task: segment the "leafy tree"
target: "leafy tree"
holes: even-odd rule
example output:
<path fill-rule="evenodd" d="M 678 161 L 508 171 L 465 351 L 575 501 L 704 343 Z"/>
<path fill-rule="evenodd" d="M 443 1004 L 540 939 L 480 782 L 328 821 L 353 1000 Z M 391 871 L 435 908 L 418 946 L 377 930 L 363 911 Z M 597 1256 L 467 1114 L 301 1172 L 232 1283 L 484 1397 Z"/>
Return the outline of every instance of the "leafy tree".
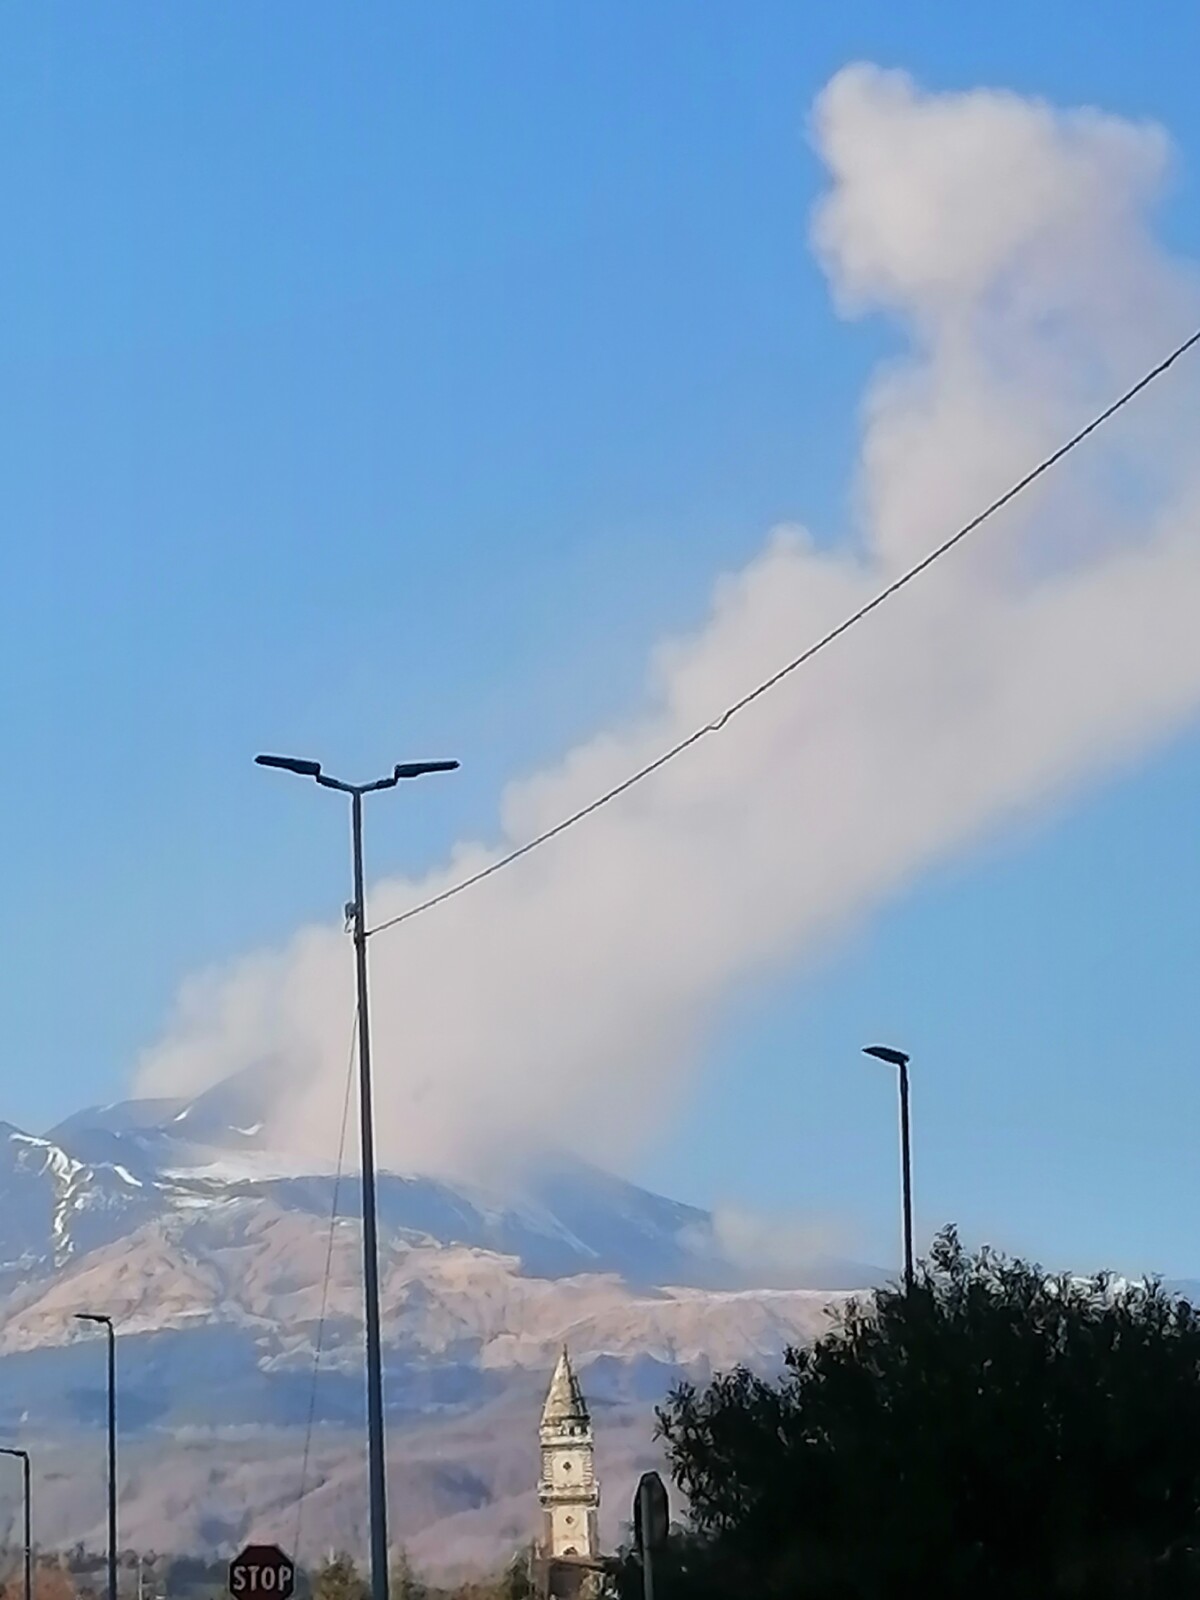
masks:
<path fill-rule="evenodd" d="M 527 1548 L 516 1552 L 502 1574 L 496 1588 L 497 1600 L 532 1600 L 534 1590 L 531 1577 L 532 1561 L 532 1551 Z"/>
<path fill-rule="evenodd" d="M 716 1559 L 712 1542 L 694 1531 L 672 1527 L 666 1546 L 654 1554 L 654 1582 L 655 1600 L 730 1600 L 728 1564 Z M 606 1587 L 608 1594 L 618 1600 L 644 1600 L 644 1581 L 640 1559 L 632 1544 L 625 1544 L 611 1562 Z"/>
<path fill-rule="evenodd" d="M 427 1587 L 418 1576 L 405 1549 L 401 1546 L 396 1555 L 390 1577 L 390 1593 L 394 1600 L 427 1600 L 429 1593 Z"/>
<path fill-rule="evenodd" d="M 326 1560 L 315 1576 L 313 1583 L 314 1600 L 369 1600 L 369 1586 L 360 1574 L 352 1557 L 344 1553 L 338 1553 Z"/>
<path fill-rule="evenodd" d="M 428 1600 L 531 1600 L 534 1592 L 530 1579 L 530 1551 L 526 1549 L 516 1552 L 506 1567 L 497 1574 L 464 1581 L 447 1589 L 428 1588 L 425 1592 Z"/>
<path fill-rule="evenodd" d="M 70 1573 L 60 1559 L 39 1555 L 32 1566 L 32 1589 L 34 1600 L 75 1600 L 76 1588 Z M 23 1560 L 17 1569 L 8 1573 L 0 1592 L 5 1600 L 17 1600 L 24 1593 Z"/>
<path fill-rule="evenodd" d="M 692 1536 L 673 1540 L 656 1565 L 656 1600 L 750 1594 L 810 1600 L 882 1600 L 914 1594 L 925 1600 L 1130 1600 L 1200 1593 L 1200 1314 L 1156 1285 L 1123 1288 L 1104 1274 L 1084 1282 L 985 1250 L 969 1257 L 952 1228 L 940 1235 L 910 1294 L 893 1288 L 849 1307 L 814 1347 L 788 1352 L 784 1378 L 773 1385 L 742 1369 L 717 1377 L 703 1393 L 684 1384 L 658 1415 L 674 1476 L 690 1502 Z M 633 1562 L 618 1569 L 617 1589 L 635 1593 Z"/>

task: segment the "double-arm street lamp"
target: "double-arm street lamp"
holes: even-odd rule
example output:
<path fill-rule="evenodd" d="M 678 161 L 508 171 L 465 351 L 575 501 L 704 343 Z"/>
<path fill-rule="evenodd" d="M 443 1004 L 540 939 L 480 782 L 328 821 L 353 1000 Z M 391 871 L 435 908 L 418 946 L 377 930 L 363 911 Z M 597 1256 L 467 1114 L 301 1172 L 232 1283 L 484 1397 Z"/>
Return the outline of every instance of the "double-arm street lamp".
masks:
<path fill-rule="evenodd" d="M 115 1332 L 112 1319 L 107 1314 L 75 1313 L 75 1320 L 104 1327 L 107 1337 L 107 1436 L 108 1458 L 108 1541 L 107 1564 L 107 1600 L 117 1600 L 117 1505 Z"/>
<path fill-rule="evenodd" d="M 276 755 L 258 755 L 257 764 L 310 778 L 320 785 L 351 796 L 354 897 L 351 907 L 356 962 L 361 1146 L 364 1286 L 366 1345 L 369 1508 L 372 1600 L 389 1600 L 386 1467 L 379 1299 L 374 1140 L 366 948 L 367 938 L 364 885 L 362 803 L 364 794 L 395 787 L 400 781 L 457 769 L 457 760 L 396 764 L 391 775 L 363 785 L 350 784 L 326 775 L 318 762 Z"/>
<path fill-rule="evenodd" d="M 30 1458 L 28 1452 L 22 1449 L 10 1447 L 0 1447 L 0 1454 L 18 1459 L 22 1462 L 23 1476 L 23 1556 L 24 1600 L 32 1600 L 32 1529 L 31 1506 L 31 1475 Z"/>
<path fill-rule="evenodd" d="M 906 1292 L 911 1292 L 914 1274 L 913 1259 L 913 1237 L 908 1065 L 910 1058 L 906 1053 L 887 1046 L 876 1045 L 863 1049 L 865 1054 L 898 1068 L 899 1080 L 902 1169 L 903 1232 L 904 1240 L 904 1279 Z"/>

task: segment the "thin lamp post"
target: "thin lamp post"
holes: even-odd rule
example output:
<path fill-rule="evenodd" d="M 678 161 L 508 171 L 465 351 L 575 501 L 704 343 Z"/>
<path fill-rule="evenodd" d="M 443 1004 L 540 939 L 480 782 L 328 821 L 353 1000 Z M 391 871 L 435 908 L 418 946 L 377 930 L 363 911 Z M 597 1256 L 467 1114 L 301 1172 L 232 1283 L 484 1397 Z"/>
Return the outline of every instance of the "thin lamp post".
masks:
<path fill-rule="evenodd" d="M 362 1179 L 364 1294 L 366 1345 L 369 1508 L 372 1600 L 389 1600 L 386 1463 L 380 1319 L 376 1189 L 367 966 L 367 936 L 363 858 L 363 798 L 366 794 L 395 787 L 403 780 L 458 769 L 458 761 L 398 763 L 390 776 L 362 785 L 347 784 L 324 773 L 319 762 L 283 756 L 259 755 L 255 759 L 260 766 L 288 771 L 351 797 L 354 898 L 349 909 L 352 916 L 356 965 Z"/>
<path fill-rule="evenodd" d="M 108 1465 L 108 1533 L 107 1582 L 108 1600 L 117 1600 L 117 1503 L 115 1330 L 111 1317 L 105 1314 L 77 1313 L 74 1319 L 104 1327 L 107 1337 L 107 1423 Z"/>
<path fill-rule="evenodd" d="M 32 1600 L 32 1529 L 31 1506 L 31 1473 L 30 1458 L 28 1452 L 22 1449 L 10 1447 L 0 1447 L 0 1454 L 19 1459 L 22 1464 L 23 1486 L 23 1556 L 24 1600 Z"/>
<path fill-rule="evenodd" d="M 898 1068 L 899 1080 L 904 1253 L 904 1279 L 906 1292 L 911 1292 L 914 1278 L 911 1163 L 911 1144 L 909 1102 L 908 1054 L 887 1046 L 875 1045 L 864 1049 L 863 1053 Z"/>

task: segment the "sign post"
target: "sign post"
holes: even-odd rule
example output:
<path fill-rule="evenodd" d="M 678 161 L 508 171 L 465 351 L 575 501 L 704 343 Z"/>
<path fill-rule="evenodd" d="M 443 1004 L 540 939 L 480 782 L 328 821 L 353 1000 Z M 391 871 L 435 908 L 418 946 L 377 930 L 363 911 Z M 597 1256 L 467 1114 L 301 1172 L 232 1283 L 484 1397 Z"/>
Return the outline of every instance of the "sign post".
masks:
<path fill-rule="evenodd" d="M 293 1600 L 296 1574 L 294 1563 L 278 1545 L 253 1544 L 247 1546 L 230 1563 L 228 1575 L 228 1590 L 235 1600 Z"/>
<path fill-rule="evenodd" d="M 649 1471 L 640 1478 L 634 1501 L 634 1522 L 635 1542 L 640 1553 L 643 1573 L 644 1600 L 654 1600 L 653 1569 L 653 1554 L 666 1543 L 669 1530 L 669 1503 L 666 1489 L 658 1473 Z"/>

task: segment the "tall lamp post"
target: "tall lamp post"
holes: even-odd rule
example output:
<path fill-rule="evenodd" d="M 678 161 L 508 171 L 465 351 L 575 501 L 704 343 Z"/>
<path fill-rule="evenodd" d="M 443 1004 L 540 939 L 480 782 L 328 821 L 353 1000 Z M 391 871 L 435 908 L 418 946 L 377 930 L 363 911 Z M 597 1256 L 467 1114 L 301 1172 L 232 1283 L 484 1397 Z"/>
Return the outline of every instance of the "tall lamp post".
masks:
<path fill-rule="evenodd" d="M 294 773 L 351 797 L 354 898 L 351 905 L 356 963 L 362 1183 L 363 1246 L 367 1384 L 368 1463 L 372 1600 L 389 1600 L 386 1467 L 378 1274 L 377 1218 L 366 945 L 368 935 L 365 910 L 362 803 L 365 794 L 395 787 L 400 781 L 459 768 L 457 760 L 397 764 L 390 776 L 357 786 L 325 775 L 319 762 L 274 755 L 258 755 L 257 764 Z"/>
<path fill-rule="evenodd" d="M 887 1046 L 875 1045 L 864 1049 L 863 1053 L 898 1068 L 899 1078 L 902 1170 L 903 1225 L 904 1235 L 904 1279 L 906 1292 L 911 1292 L 914 1279 L 911 1165 L 911 1148 L 909 1102 L 908 1054 Z"/>
<path fill-rule="evenodd" d="M 116 1387 L 115 1332 L 112 1318 L 106 1314 L 76 1313 L 74 1319 L 104 1327 L 107 1337 L 108 1524 L 107 1585 L 108 1600 L 117 1600 L 117 1477 L 116 1454 Z"/>
<path fill-rule="evenodd" d="M 29 1454 L 26 1450 L 9 1447 L 0 1447 L 0 1454 L 18 1459 L 22 1462 L 23 1476 L 23 1548 L 24 1600 L 32 1600 L 32 1530 L 31 1507 L 31 1471 Z"/>

